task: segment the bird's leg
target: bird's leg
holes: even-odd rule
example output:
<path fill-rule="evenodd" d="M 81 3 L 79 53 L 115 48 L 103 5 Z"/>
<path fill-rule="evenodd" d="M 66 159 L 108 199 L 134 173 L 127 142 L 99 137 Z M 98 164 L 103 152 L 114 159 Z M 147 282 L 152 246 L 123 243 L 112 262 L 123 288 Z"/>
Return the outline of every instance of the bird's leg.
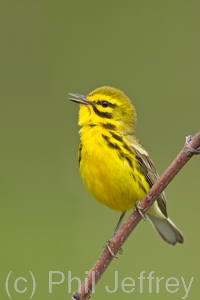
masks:
<path fill-rule="evenodd" d="M 114 237 L 119 229 L 121 223 L 125 215 L 126 211 L 124 213 L 123 211 L 119 219 L 113 234 L 112 237 Z"/>
<path fill-rule="evenodd" d="M 116 234 L 119 229 L 121 223 L 123 219 L 126 212 L 127 211 L 123 212 L 122 213 L 119 219 L 113 234 L 112 237 L 113 238 Z M 119 257 L 115 256 L 109 245 L 110 244 L 110 240 L 108 240 L 106 244 L 106 247 L 110 253 L 113 257 L 117 258 Z M 124 253 L 123 252 L 123 250 L 121 247 L 118 252 L 120 254 Z"/>

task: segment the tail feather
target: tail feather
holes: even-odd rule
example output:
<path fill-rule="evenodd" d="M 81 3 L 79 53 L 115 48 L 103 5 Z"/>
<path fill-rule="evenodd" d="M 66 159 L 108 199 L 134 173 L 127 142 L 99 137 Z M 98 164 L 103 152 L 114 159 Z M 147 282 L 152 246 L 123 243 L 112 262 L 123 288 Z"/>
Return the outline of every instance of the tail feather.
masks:
<path fill-rule="evenodd" d="M 174 245 L 177 243 L 183 243 L 184 241 L 184 236 L 171 220 L 168 218 L 163 219 L 157 218 L 153 216 L 148 214 L 148 218 L 149 218 L 152 224 L 161 237 L 167 242 L 172 245 Z"/>

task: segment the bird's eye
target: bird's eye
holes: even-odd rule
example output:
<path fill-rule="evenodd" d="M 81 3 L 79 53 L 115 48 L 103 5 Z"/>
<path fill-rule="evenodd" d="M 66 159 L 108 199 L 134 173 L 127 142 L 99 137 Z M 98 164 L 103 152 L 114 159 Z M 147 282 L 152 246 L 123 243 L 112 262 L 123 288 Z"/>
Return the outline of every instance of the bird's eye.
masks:
<path fill-rule="evenodd" d="M 111 104 L 110 103 L 106 101 L 101 101 L 101 103 L 102 107 L 106 108 L 107 107 Z"/>
<path fill-rule="evenodd" d="M 98 105 L 100 105 L 105 108 L 109 107 L 113 108 L 117 105 L 110 103 L 112 102 L 109 102 L 105 100 L 99 100 L 95 103 Z"/>

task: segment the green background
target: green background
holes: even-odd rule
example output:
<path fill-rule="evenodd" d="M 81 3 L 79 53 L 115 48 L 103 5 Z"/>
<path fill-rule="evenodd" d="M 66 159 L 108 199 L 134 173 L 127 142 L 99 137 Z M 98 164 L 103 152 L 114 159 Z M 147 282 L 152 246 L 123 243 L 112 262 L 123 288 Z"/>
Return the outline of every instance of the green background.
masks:
<path fill-rule="evenodd" d="M 102 251 L 102 247 L 110 236 L 120 215 L 95 202 L 85 189 L 79 176 L 77 160 L 78 138 L 78 106 L 67 100 L 69 91 L 85 94 L 102 85 L 111 85 L 124 91 L 131 99 L 138 113 L 137 136 L 150 154 L 159 172 L 162 173 L 175 157 L 184 145 L 186 135 L 195 134 L 199 129 L 200 105 L 200 2 L 196 0 L 188 1 L 104 1 L 72 1 L 30 0 L 6 1 L 0 0 L 0 129 L 1 133 L 0 226 L 0 300 L 9 299 L 5 290 L 6 277 L 11 270 L 9 288 L 12 299 L 30 299 L 32 283 L 29 271 L 35 276 L 37 285 L 33 299 L 71 299 L 68 271 L 74 277 L 84 278 L 86 273 L 93 265 Z M 186 294 L 180 277 L 185 278 L 186 286 L 194 278 L 187 299 L 196 299 L 199 293 L 199 283 L 200 279 L 199 264 L 200 238 L 199 233 L 200 157 L 194 157 L 183 169 L 166 190 L 169 216 L 185 234 L 185 244 L 172 247 L 163 242 L 156 234 L 148 222 L 141 222 L 123 247 L 124 253 L 118 260 L 114 260 L 98 284 L 92 299 L 182 299 Z M 136 283 L 135 292 L 125 294 L 120 287 L 116 293 L 108 293 L 105 289 L 106 285 L 114 289 L 114 271 L 119 271 L 120 282 L 126 277 L 132 277 Z M 148 288 L 148 280 L 144 281 L 144 292 L 140 294 L 138 277 L 143 270 L 148 277 L 149 272 L 154 271 L 154 277 L 165 277 L 160 283 L 160 292 L 156 293 L 155 279 L 150 294 Z M 54 285 L 50 294 L 48 283 L 49 271 L 61 271 L 65 276 L 65 281 L 59 285 Z M 164 282 L 170 277 L 178 278 L 180 284 L 176 293 L 167 293 Z M 17 277 L 25 277 L 29 282 L 18 281 L 18 289 L 28 288 L 26 293 L 15 292 L 14 283 Z M 52 276 L 55 281 L 61 280 L 61 274 Z M 77 290 L 77 283 L 74 279 L 71 290 Z M 169 287 L 173 292 L 177 287 Z"/>

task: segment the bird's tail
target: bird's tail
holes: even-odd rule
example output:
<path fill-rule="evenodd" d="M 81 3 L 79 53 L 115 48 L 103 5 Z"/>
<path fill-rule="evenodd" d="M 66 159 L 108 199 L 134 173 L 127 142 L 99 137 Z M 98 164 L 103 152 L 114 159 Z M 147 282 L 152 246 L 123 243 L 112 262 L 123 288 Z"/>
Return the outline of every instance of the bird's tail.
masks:
<path fill-rule="evenodd" d="M 149 218 L 152 224 L 161 237 L 167 242 L 172 245 L 174 245 L 177 243 L 183 243 L 184 241 L 184 237 L 180 230 L 177 228 L 169 218 L 161 219 L 148 214 L 148 218 Z"/>

